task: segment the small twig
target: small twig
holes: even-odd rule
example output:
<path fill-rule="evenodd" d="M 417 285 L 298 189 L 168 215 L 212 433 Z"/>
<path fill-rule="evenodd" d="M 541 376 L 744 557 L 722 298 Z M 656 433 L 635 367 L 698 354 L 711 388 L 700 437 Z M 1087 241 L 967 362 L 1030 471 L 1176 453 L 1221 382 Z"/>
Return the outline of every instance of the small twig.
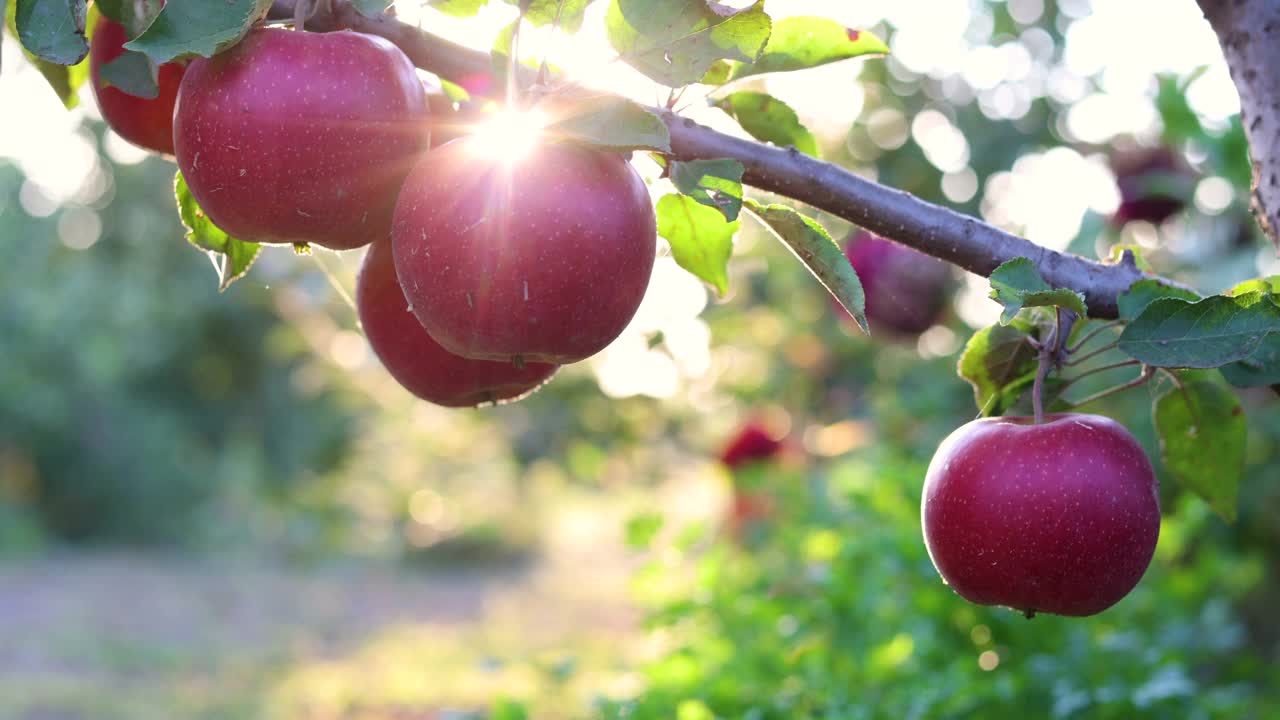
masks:
<path fill-rule="evenodd" d="M 1071 378 L 1062 384 L 1058 389 L 1060 393 L 1076 383 L 1078 381 L 1091 376 L 1116 369 L 1135 366 L 1142 364 L 1137 360 L 1128 360 L 1090 369 L 1079 374 Z"/>
<path fill-rule="evenodd" d="M 1082 347 L 1099 334 L 1106 330 L 1114 327 L 1122 322 L 1118 320 L 1103 323 L 1098 325 L 1085 334 L 1076 344 L 1067 350 L 1068 354 L 1073 354 L 1079 351 Z"/>
<path fill-rule="evenodd" d="M 1148 381 L 1154 374 L 1155 368 L 1144 365 L 1141 374 L 1135 379 L 1121 385 L 1106 389 L 1093 394 L 1077 401 L 1064 401 L 1070 408 L 1075 409 L 1117 393 L 1136 387 Z"/>
<path fill-rule="evenodd" d="M 1065 365 L 1074 367 L 1085 363 L 1095 357 L 1115 349 L 1118 345 L 1118 341 L 1113 341 L 1090 352 L 1082 356 L 1066 361 Z"/>

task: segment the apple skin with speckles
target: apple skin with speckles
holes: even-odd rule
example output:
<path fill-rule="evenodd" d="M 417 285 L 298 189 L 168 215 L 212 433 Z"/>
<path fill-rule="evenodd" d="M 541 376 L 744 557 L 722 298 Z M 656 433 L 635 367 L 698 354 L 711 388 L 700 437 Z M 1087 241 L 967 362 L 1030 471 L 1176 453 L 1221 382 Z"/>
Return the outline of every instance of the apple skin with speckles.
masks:
<path fill-rule="evenodd" d="M 173 62 L 159 65 L 157 75 L 157 97 L 144 98 L 129 94 L 116 87 L 104 85 L 100 75 L 102 67 L 114 61 L 127 51 L 122 47 L 129 39 L 125 26 L 102 16 L 97 22 L 90 43 L 90 82 L 104 120 L 122 138 L 139 147 L 167 155 L 174 155 L 173 122 L 175 104 L 179 86 L 185 72 L 185 63 Z"/>
<path fill-rule="evenodd" d="M 407 390 L 426 401 L 447 407 L 473 407 L 484 404 L 517 400 L 531 393 L 547 381 L 559 369 L 554 365 L 531 363 L 519 369 L 512 364 L 462 358 L 447 351 L 434 341 L 409 310 L 397 279 L 389 239 L 371 244 L 362 264 L 356 283 L 356 305 L 361 324 L 371 347 L 389 373 Z"/>
<path fill-rule="evenodd" d="M 492 138 L 473 134 L 430 151 L 408 176 L 396 207 L 392 235 L 397 273 L 414 313 L 433 338 L 451 352 L 466 357 L 499 361 L 566 364 L 586 359 L 611 343 L 632 319 L 648 287 L 656 251 L 656 220 L 648 191 L 641 177 L 622 156 L 565 143 L 541 143 L 524 154 L 500 156 L 493 152 Z"/>
<path fill-rule="evenodd" d="M 281 244 L 315 244 L 337 250 L 359 247 L 387 236 L 398 190 L 427 143 L 428 105 L 421 80 L 405 54 L 384 39 L 348 31 L 313 33 L 274 28 L 252 29 L 236 47 L 207 59 L 193 59 L 179 89 L 174 130 L 177 163 L 192 193 L 207 215 L 226 233 L 246 241 Z"/>
<path fill-rule="evenodd" d="M 1159 534 L 1160 518 L 1157 481 L 1146 453 L 1129 431 L 1109 418 L 1086 414 L 1055 414 L 1038 424 L 1026 417 L 983 418 L 960 427 L 941 444 L 928 469 L 923 489 L 922 518 L 924 537 L 930 557 L 945 582 L 962 597 L 976 604 L 1007 606 L 1029 615 L 1042 612 L 1068 616 L 1090 616 L 1113 606 L 1136 586 L 1151 561 Z"/>

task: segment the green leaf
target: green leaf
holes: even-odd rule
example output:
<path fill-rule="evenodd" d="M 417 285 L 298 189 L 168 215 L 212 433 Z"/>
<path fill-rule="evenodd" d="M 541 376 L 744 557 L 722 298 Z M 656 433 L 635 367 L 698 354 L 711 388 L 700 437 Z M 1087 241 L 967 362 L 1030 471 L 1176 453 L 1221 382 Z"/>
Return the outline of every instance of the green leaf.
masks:
<path fill-rule="evenodd" d="M 1125 328 L 1119 339 L 1119 349 L 1134 359 L 1153 366 L 1187 368 L 1213 368 L 1248 358 L 1256 352 L 1268 333 L 1280 331 L 1280 308 L 1264 293 L 1252 292 L 1234 297 L 1212 296 L 1196 302 L 1173 298 L 1162 298 L 1151 302 L 1139 316 Z"/>
<path fill-rule="evenodd" d="M 748 8 L 723 14 L 714 10 L 703 0 L 612 0 L 606 16 L 606 28 L 611 44 L 625 62 L 657 82 L 673 87 L 678 87 L 699 81 L 717 60 L 726 59 L 754 62 L 764 49 L 770 36 L 771 22 L 760 1 Z"/>
<path fill-rule="evenodd" d="M 959 359 L 957 373 L 973 386 L 976 404 L 983 415 L 1001 415 L 1025 388 L 1028 380 L 1033 379 L 1037 366 L 1037 352 L 1030 342 L 1029 328 L 1019 323 L 1013 325 L 996 324 L 975 332 L 966 345 Z"/>
<path fill-rule="evenodd" d="M 87 57 L 89 49 L 86 31 L 87 0 L 15 0 L 15 21 L 16 35 L 25 50 L 50 63 L 67 66 L 76 65 Z"/>
<path fill-rule="evenodd" d="M 860 281 L 844 252 L 821 225 L 787 206 L 775 204 L 766 206 L 749 198 L 744 200 L 748 208 L 759 216 L 767 227 L 789 248 L 851 315 L 864 332 L 870 332 L 865 313 L 865 295 Z"/>
<path fill-rule="evenodd" d="M 1223 366 L 1221 370 L 1225 378 L 1233 385 L 1239 387 L 1253 387 L 1280 384 L 1280 333 L 1269 333 L 1251 356 L 1238 362 Z M 1230 296 L 1236 296 L 1253 292 L 1260 292 L 1270 295 L 1272 302 L 1280 302 L 1280 274 L 1239 283 L 1223 294 Z"/>
<path fill-rule="evenodd" d="M 123 25 L 130 36 L 135 35 L 149 24 L 161 8 L 161 0 L 143 0 L 139 2 L 135 0 L 94 0 L 93 6 L 104 16 Z"/>
<path fill-rule="evenodd" d="M 528 720 L 528 713 L 524 705 L 517 701 L 504 698 L 496 701 L 489 713 L 489 720 Z"/>
<path fill-rule="evenodd" d="M 762 55 L 753 63 L 741 63 L 734 66 L 731 79 L 767 73 L 801 70 L 868 54 L 889 54 L 889 49 L 879 37 L 869 32 L 850 29 L 831 19 L 819 17 L 791 17 L 774 22 L 771 35 Z"/>
<path fill-rule="evenodd" d="M 600 96 L 577 101 L 572 104 L 558 107 L 556 111 L 557 122 L 547 127 L 548 134 L 603 148 L 619 151 L 645 149 L 670 153 L 670 136 L 666 124 L 656 115 L 637 103 L 620 97 Z"/>
<path fill-rule="evenodd" d="M 1044 281 L 1034 263 L 1029 258 L 1019 257 L 1003 263 L 990 275 L 991 297 L 1005 306 L 999 322 L 1006 325 L 1012 322 L 1015 315 L 1024 307 L 1044 307 L 1055 306 L 1074 311 L 1080 318 L 1088 315 L 1083 295 L 1066 288 L 1054 288 Z"/>
<path fill-rule="evenodd" d="M 670 243 L 674 259 L 683 268 L 714 287 L 722 297 L 728 290 L 727 264 L 733 248 L 732 239 L 740 227 L 740 221 L 728 222 L 719 210 L 708 207 L 685 195 L 669 194 L 660 199 L 656 207 L 658 233 Z"/>
<path fill-rule="evenodd" d="M 664 518 L 662 514 L 655 512 L 643 512 L 632 516 L 627 521 L 625 527 L 625 541 L 628 547 L 634 550 L 643 550 L 649 547 L 664 524 Z"/>
<path fill-rule="evenodd" d="M 759 140 L 769 142 L 782 147 L 793 146 L 798 150 L 814 157 L 818 157 L 818 146 L 812 133 L 800 123 L 798 116 L 790 106 L 766 93 L 751 91 L 740 91 L 712 101 L 713 105 L 735 118 L 748 133 Z"/>
<path fill-rule="evenodd" d="M 1223 293 L 1228 296 L 1236 296 L 1252 292 L 1260 292 L 1275 295 L 1280 294 L 1280 275 L 1273 275 L 1268 277 L 1249 280 L 1240 283 Z"/>
<path fill-rule="evenodd" d="M 1206 501 L 1213 510 L 1229 522 L 1235 519 L 1239 483 L 1244 469 L 1247 433 L 1246 416 L 1236 395 L 1206 374 L 1197 373 L 1183 378 L 1180 388 L 1172 387 L 1155 401 L 1153 411 L 1155 428 L 1159 437 L 1161 457 L 1166 469 L 1176 480 Z"/>
<path fill-rule="evenodd" d="M 676 161 L 670 164 L 670 176 L 675 186 L 682 194 L 690 196 L 698 202 L 719 211 L 728 222 L 738 218 L 742 202 L 743 194 L 741 180 L 745 169 L 739 161 L 731 159 L 716 159 L 712 160 Z"/>
<path fill-rule="evenodd" d="M 375 18 L 384 13 L 393 0 L 352 0 L 353 7 L 363 16 L 369 18 Z"/>
<path fill-rule="evenodd" d="M 1200 299 L 1199 295 L 1189 291 L 1166 285 L 1155 279 L 1143 279 L 1131 285 L 1127 291 L 1118 297 L 1119 318 L 1125 322 L 1131 322 L 1139 316 L 1151 302 L 1161 298 L 1175 298 L 1193 302 Z"/>
<path fill-rule="evenodd" d="M 144 53 L 160 65 L 177 59 L 195 56 L 209 57 L 236 44 L 272 4 L 272 0 L 219 0 L 213 3 L 206 0 L 169 0 L 161 11 L 141 35 L 125 45 L 126 49 Z"/>
<path fill-rule="evenodd" d="M 126 51 L 115 59 L 101 66 L 100 77 L 103 86 L 114 86 L 126 93 L 142 98 L 151 99 L 158 97 L 158 68 L 152 60 L 142 53 Z"/>
<path fill-rule="evenodd" d="M 537 27 L 555 23 L 562 30 L 571 34 L 576 33 L 581 27 L 587 6 L 595 0 L 531 0 L 523 17 Z M 505 0 L 509 4 L 519 6 L 521 0 Z"/>
<path fill-rule="evenodd" d="M 89 61 L 87 56 L 77 64 L 68 66 L 46 60 L 23 48 L 23 54 L 27 59 L 43 76 L 67 109 L 71 109 L 79 105 L 78 91 L 89 78 Z M 16 19 L 17 4 L 10 2 L 5 8 L 5 24 L 13 35 L 17 38 Z M 98 14 L 92 7 L 88 14 L 86 25 L 90 34 Z"/>
<path fill-rule="evenodd" d="M 186 238 L 192 245 L 207 252 L 219 276 L 219 290 L 224 291 L 236 280 L 243 276 L 256 259 L 261 250 L 261 245 L 233 238 L 216 226 L 206 215 L 190 192 L 183 176 L 179 172 L 175 178 L 175 193 L 182 222 L 187 229 Z"/>
<path fill-rule="evenodd" d="M 457 17 L 470 17 L 476 15 L 482 8 L 488 4 L 489 0 L 429 0 L 428 5 L 434 9 L 446 15 Z"/>

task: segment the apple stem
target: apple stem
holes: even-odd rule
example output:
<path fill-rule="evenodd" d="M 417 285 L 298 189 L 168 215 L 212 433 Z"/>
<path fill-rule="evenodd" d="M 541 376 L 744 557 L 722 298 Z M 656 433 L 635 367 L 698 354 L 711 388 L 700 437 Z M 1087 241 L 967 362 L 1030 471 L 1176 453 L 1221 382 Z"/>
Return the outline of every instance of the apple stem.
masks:
<path fill-rule="evenodd" d="M 301 31 L 305 29 L 305 22 L 309 19 L 312 2 L 312 0 L 297 0 L 294 7 L 294 26 L 296 30 Z"/>
<path fill-rule="evenodd" d="M 1049 331 L 1048 335 L 1038 348 L 1039 362 L 1033 386 L 1033 401 L 1034 423 L 1038 425 L 1044 421 L 1043 385 L 1052 366 L 1061 365 L 1065 343 L 1064 332 L 1069 333 L 1074 320 L 1074 314 L 1070 314 L 1064 323 L 1062 307 L 1055 307 L 1054 325 Z"/>

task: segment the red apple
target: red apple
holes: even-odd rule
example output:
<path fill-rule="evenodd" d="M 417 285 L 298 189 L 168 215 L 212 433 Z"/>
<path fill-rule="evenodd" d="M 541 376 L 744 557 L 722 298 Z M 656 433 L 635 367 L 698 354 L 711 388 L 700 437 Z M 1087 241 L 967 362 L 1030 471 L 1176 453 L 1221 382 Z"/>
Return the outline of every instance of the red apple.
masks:
<path fill-rule="evenodd" d="M 759 423 L 753 421 L 745 424 L 722 450 L 718 459 L 728 468 L 735 469 L 751 463 L 769 460 L 779 455 L 783 448 L 783 443 L 774 437 Z"/>
<path fill-rule="evenodd" d="M 390 241 L 372 243 L 363 261 L 356 283 L 356 305 L 361 324 L 371 346 L 388 372 L 404 387 L 422 399 L 447 407 L 464 407 L 521 398 L 545 383 L 558 369 L 553 365 L 531 363 L 519 369 L 512 364 L 462 358 L 447 351 L 434 341 L 409 310 L 396 277 Z"/>
<path fill-rule="evenodd" d="M 175 104 L 179 86 L 185 70 L 185 63 L 166 63 L 159 66 L 157 79 L 158 93 L 155 98 L 148 99 L 129 94 L 115 86 L 104 86 L 101 76 L 102 67 L 116 60 L 126 52 L 122 45 L 129 40 L 124 26 L 105 17 L 100 17 L 95 26 L 90 43 L 90 82 L 104 120 L 120 136 L 134 145 L 171 156 L 174 152 L 173 124 Z"/>
<path fill-rule="evenodd" d="M 334 249 L 350 249 L 387 237 L 398 188 L 425 147 L 428 109 L 422 84 L 406 55 L 382 38 L 346 31 L 321 34 L 275 28 L 253 29 L 238 45 L 209 59 L 193 59 L 180 87 L 174 128 L 177 162 L 197 202 L 221 229 L 242 240 L 267 243 L 315 244 Z"/>
<path fill-rule="evenodd" d="M 525 154 L 498 158 L 493 151 L 494 138 L 473 134 L 430 151 L 410 174 L 400 194 L 392 230 L 397 272 L 415 315 L 437 341 L 453 353 L 477 359 L 568 364 L 598 353 L 620 334 L 637 310 L 649 282 L 656 249 L 655 218 L 648 191 L 639 175 L 622 156 L 565 143 L 540 144 Z"/>
<path fill-rule="evenodd" d="M 1154 553 L 1160 525 L 1157 481 L 1143 448 L 1123 426 L 1105 417 L 1085 414 L 1049 415 L 1041 425 L 1026 417 L 985 418 L 970 422 L 953 432 L 939 447 L 927 471 L 922 500 L 923 531 L 928 552 L 942 579 L 964 598 L 977 604 L 1007 606 L 1029 614 L 1044 612 L 1070 616 L 1091 616 L 1116 604 L 1138 584 Z"/>
<path fill-rule="evenodd" d="M 1184 208 L 1194 193 L 1196 179 L 1193 172 L 1179 156 L 1167 147 L 1127 150 L 1116 154 L 1111 163 L 1121 198 L 1121 202 L 1112 218 L 1112 224 L 1118 227 L 1130 221 L 1144 221 L 1158 225 Z"/>
<path fill-rule="evenodd" d="M 873 331 L 882 331 L 890 334 L 912 336 L 920 334 L 938 321 L 946 303 L 951 275 L 946 263 L 899 244 L 865 231 L 857 231 L 847 242 L 846 253 L 863 286 L 866 299 L 865 312 Z"/>

